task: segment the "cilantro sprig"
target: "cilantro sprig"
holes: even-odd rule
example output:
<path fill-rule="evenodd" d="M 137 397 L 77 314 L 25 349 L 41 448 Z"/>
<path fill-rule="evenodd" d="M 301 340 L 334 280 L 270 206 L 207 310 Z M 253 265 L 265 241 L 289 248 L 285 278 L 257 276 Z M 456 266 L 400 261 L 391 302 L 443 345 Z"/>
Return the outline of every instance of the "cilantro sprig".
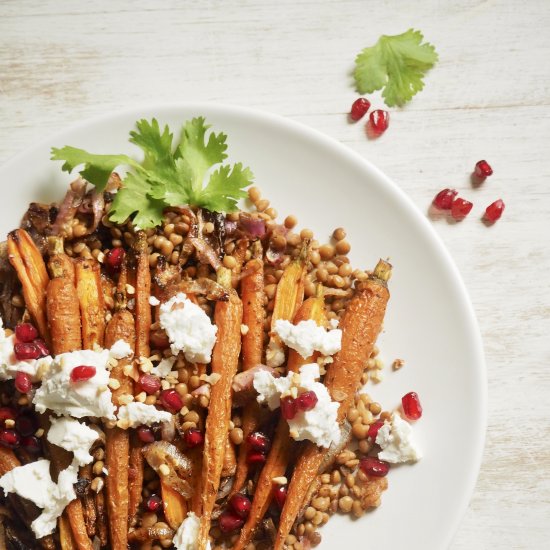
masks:
<path fill-rule="evenodd" d="M 401 106 L 410 101 L 415 94 L 424 88 L 423 76 L 434 65 L 438 58 L 434 46 L 428 43 L 422 43 L 423 37 L 421 32 L 410 29 L 404 33 L 392 36 L 382 35 L 374 46 L 366 48 L 356 56 L 354 75 L 357 91 L 362 94 L 371 93 L 377 90 L 383 89 L 382 96 L 388 106 Z"/>
<path fill-rule="evenodd" d="M 210 127 L 202 116 L 186 122 L 182 127 L 179 141 L 174 146 L 174 137 L 167 125 L 161 130 L 157 120 L 141 120 L 136 123 L 136 130 L 130 132 L 130 142 L 142 149 L 145 158 L 140 162 L 127 155 L 104 155 L 94 154 L 74 147 L 52 148 L 52 160 L 64 161 L 62 170 L 69 172 L 82 165 L 81 176 L 92 184 L 101 192 L 105 189 L 110 175 L 117 167 L 125 167 L 127 172 L 111 206 L 109 217 L 114 223 L 121 223 L 131 218 L 134 224 L 144 229 L 161 225 L 164 209 L 169 206 L 188 205 L 199 206 L 215 212 L 231 212 L 237 209 L 238 200 L 246 196 L 244 189 L 252 183 L 253 175 L 249 168 L 237 163 L 232 166 L 222 163 L 227 157 L 227 136 L 223 133 L 207 133 Z"/>

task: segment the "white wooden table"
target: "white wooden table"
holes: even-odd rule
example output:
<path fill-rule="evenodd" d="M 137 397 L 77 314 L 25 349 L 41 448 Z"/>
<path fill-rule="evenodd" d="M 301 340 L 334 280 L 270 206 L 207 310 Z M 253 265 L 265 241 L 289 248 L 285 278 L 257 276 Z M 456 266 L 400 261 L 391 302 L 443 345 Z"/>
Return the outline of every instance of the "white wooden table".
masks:
<path fill-rule="evenodd" d="M 473 499 L 452 544 L 452 550 L 549 548 L 550 533 L 550 192 L 550 4 L 547 0 L 507 1 L 371 1 L 347 0 L 300 2 L 296 0 L 127 1 L 0 0 L 0 162 L 45 136 L 83 118 L 155 101 L 208 101 L 241 104 L 265 109 L 296 119 L 340 140 L 377 164 L 410 195 L 421 210 L 426 211 L 435 192 L 444 187 L 455 187 L 474 202 L 476 210 L 463 224 L 433 221 L 463 274 L 477 313 L 485 344 L 489 378 L 489 421 L 484 462 Z M 383 34 L 397 34 L 414 25 L 437 47 L 441 59 L 426 79 L 426 88 L 403 110 L 392 109 L 391 129 L 378 141 L 367 141 L 362 125 L 348 125 L 345 113 L 356 96 L 350 75 L 355 55 Z M 501 196 L 508 205 L 502 220 L 489 229 L 478 219 L 485 206 Z M 468 178 L 477 159 L 488 159 L 496 172 L 484 185 L 474 190 Z"/>

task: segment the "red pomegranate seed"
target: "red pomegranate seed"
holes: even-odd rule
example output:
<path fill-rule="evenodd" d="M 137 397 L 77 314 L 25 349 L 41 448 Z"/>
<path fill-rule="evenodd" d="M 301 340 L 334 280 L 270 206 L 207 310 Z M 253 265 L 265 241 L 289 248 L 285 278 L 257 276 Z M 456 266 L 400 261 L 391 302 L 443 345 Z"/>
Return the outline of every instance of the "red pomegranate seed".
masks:
<path fill-rule="evenodd" d="M 16 326 L 15 331 L 15 336 L 17 341 L 25 343 L 33 342 L 38 336 L 38 332 L 36 328 L 32 324 L 28 323 L 23 323 Z"/>
<path fill-rule="evenodd" d="M 309 411 L 313 409 L 317 403 L 318 399 L 314 391 L 306 391 L 298 396 L 296 400 L 296 406 L 298 410 L 305 411 Z"/>
<path fill-rule="evenodd" d="M 414 392 L 410 392 L 402 397 L 402 405 L 405 416 L 411 420 L 415 420 L 419 419 L 422 415 L 422 407 L 418 395 Z"/>
<path fill-rule="evenodd" d="M 257 451 L 264 454 L 268 452 L 270 448 L 271 444 L 270 439 L 266 435 L 261 432 L 252 432 L 247 438 L 247 442 L 253 450 Z"/>
<path fill-rule="evenodd" d="M 497 221 L 501 217 L 506 205 L 504 203 L 501 199 L 499 199 L 492 203 L 486 208 L 485 213 L 485 217 L 488 221 L 493 222 Z"/>
<path fill-rule="evenodd" d="M 350 116 L 352 120 L 357 121 L 361 119 L 365 115 L 369 109 L 371 105 L 370 101 L 364 98 L 360 98 L 355 100 L 351 107 Z"/>
<path fill-rule="evenodd" d="M 255 465 L 264 464 L 266 461 L 266 455 L 260 452 L 254 451 L 250 451 L 247 456 L 247 462 L 251 465 Z"/>
<path fill-rule="evenodd" d="M 27 393 L 31 390 L 32 386 L 32 381 L 31 376 L 27 373 L 20 371 L 16 373 L 15 382 L 15 388 L 21 393 Z"/>
<path fill-rule="evenodd" d="M 4 421 L 9 419 L 11 420 L 15 420 L 17 414 L 15 410 L 13 408 L 9 407 L 0 407 L 0 422 L 4 422 Z"/>
<path fill-rule="evenodd" d="M 15 430 L 22 436 L 26 437 L 34 434 L 38 428 L 38 420 L 34 415 L 30 414 L 22 414 L 16 418 L 15 423 Z"/>
<path fill-rule="evenodd" d="M 146 426 L 139 426 L 137 429 L 137 434 L 139 439 L 144 443 L 151 443 L 155 441 L 155 437 L 154 433 L 152 429 Z"/>
<path fill-rule="evenodd" d="M 293 419 L 296 416 L 297 412 L 296 400 L 289 396 L 288 396 L 281 399 L 280 405 L 281 409 L 281 414 L 284 419 L 289 420 Z"/>
<path fill-rule="evenodd" d="M 162 502 L 161 498 L 157 495 L 151 495 L 146 501 L 145 505 L 147 509 L 151 512 L 155 512 L 159 510 L 162 504 Z"/>
<path fill-rule="evenodd" d="M 17 359 L 22 361 L 27 360 L 38 359 L 41 355 L 40 351 L 33 341 L 29 343 L 16 343 L 14 346 L 14 352 Z"/>
<path fill-rule="evenodd" d="M 244 524 L 244 520 L 232 512 L 227 510 L 221 513 L 218 519 L 219 525 L 220 530 L 224 533 L 229 533 L 234 531 L 240 528 Z"/>
<path fill-rule="evenodd" d="M 473 207 L 473 203 L 464 199 L 459 197 L 454 200 L 451 207 L 451 213 L 452 217 L 456 220 L 461 220 L 465 218 L 469 213 Z"/>
<path fill-rule="evenodd" d="M 14 448 L 18 446 L 20 442 L 20 438 L 19 434 L 15 431 L 10 429 L 2 429 L 0 432 L 0 445 L 11 448 Z"/>
<path fill-rule="evenodd" d="M 38 348 L 40 355 L 40 357 L 44 357 L 50 355 L 50 352 L 43 339 L 37 339 L 34 341 L 34 345 Z"/>
<path fill-rule="evenodd" d="M 386 476 L 389 470 L 389 464 L 378 459 L 374 457 L 363 457 L 360 462 L 360 468 L 365 474 L 380 477 Z"/>
<path fill-rule="evenodd" d="M 287 487 L 284 485 L 276 485 L 273 489 L 273 498 L 279 508 L 282 509 L 286 500 L 287 494 Z"/>
<path fill-rule="evenodd" d="M 433 204 L 438 208 L 443 210 L 447 210 L 451 209 L 452 203 L 458 193 L 456 190 L 447 188 L 441 191 L 437 194 L 433 200 Z"/>
<path fill-rule="evenodd" d="M 374 442 L 380 429 L 384 424 L 384 422 L 382 421 L 377 421 L 370 425 L 367 433 L 367 437 L 371 439 L 372 442 Z"/>
<path fill-rule="evenodd" d="M 106 254 L 104 262 L 106 266 L 110 271 L 115 272 L 119 271 L 125 256 L 125 250 L 122 248 L 113 248 Z"/>
<path fill-rule="evenodd" d="M 251 501 L 247 497 L 239 493 L 235 493 L 231 498 L 228 503 L 233 512 L 238 516 L 243 519 L 247 518 L 250 512 L 251 508 Z"/>
<path fill-rule="evenodd" d="M 165 389 L 160 394 L 160 400 L 163 406 L 168 410 L 173 413 L 179 411 L 183 406 L 183 402 L 180 395 L 173 389 Z"/>
<path fill-rule="evenodd" d="M 389 125 L 389 113 L 384 110 L 375 110 L 370 113 L 369 118 L 370 124 L 372 128 L 377 134 L 381 134 L 386 131 Z"/>
<path fill-rule="evenodd" d="M 153 375 L 148 374 L 140 375 L 138 382 L 141 387 L 146 393 L 150 395 L 156 393 L 160 389 L 161 385 L 159 378 Z"/>
<path fill-rule="evenodd" d="M 20 443 L 22 448 L 27 451 L 33 453 L 39 453 L 41 450 L 41 445 L 39 439 L 35 436 L 26 436 L 21 439 Z"/>
<path fill-rule="evenodd" d="M 184 441 L 188 447 L 193 448 L 202 445 L 204 442 L 204 435 L 200 430 L 191 428 L 185 431 L 183 437 Z"/>
<path fill-rule="evenodd" d="M 96 368 L 93 366 L 88 366 L 82 365 L 73 368 L 70 375 L 71 382 L 81 382 L 86 381 L 92 378 L 96 373 Z"/>
<path fill-rule="evenodd" d="M 492 167 L 488 163 L 486 160 L 481 160 L 476 163 L 474 171 L 475 176 L 481 179 L 485 179 L 487 177 L 492 175 L 493 173 Z"/>

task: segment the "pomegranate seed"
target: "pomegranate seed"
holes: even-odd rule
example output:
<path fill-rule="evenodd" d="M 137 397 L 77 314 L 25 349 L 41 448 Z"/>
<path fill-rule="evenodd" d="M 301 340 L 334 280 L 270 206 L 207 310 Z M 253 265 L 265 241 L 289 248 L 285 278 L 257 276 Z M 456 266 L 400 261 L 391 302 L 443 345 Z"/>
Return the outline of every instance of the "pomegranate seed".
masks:
<path fill-rule="evenodd" d="M 0 422 L 3 422 L 8 419 L 15 420 L 17 412 L 13 408 L 9 407 L 0 407 Z"/>
<path fill-rule="evenodd" d="M 32 324 L 28 323 L 23 323 L 16 326 L 15 331 L 15 335 L 16 339 L 20 342 L 26 343 L 33 342 L 38 336 L 38 332 L 36 328 Z"/>
<path fill-rule="evenodd" d="M 15 423 L 15 430 L 22 436 L 26 437 L 34 434 L 38 428 L 38 420 L 34 415 L 30 414 L 22 414 L 16 418 Z"/>
<path fill-rule="evenodd" d="M 92 378 L 96 373 L 96 368 L 93 366 L 88 366 L 82 365 L 73 368 L 70 375 L 71 382 L 81 382 L 86 381 Z"/>
<path fill-rule="evenodd" d="M 377 421 L 370 425 L 367 433 L 367 437 L 371 439 L 372 442 L 375 442 L 378 432 L 383 425 L 384 425 L 384 421 Z"/>
<path fill-rule="evenodd" d="M 18 446 L 20 442 L 20 438 L 19 434 L 15 431 L 10 429 L 2 429 L 0 432 L 0 445 L 11 448 L 14 448 Z"/>
<path fill-rule="evenodd" d="M 170 345 L 168 337 L 164 331 L 157 330 L 150 333 L 150 343 L 153 349 L 162 350 L 167 349 Z"/>
<path fill-rule="evenodd" d="M 506 205 L 504 203 L 501 199 L 499 199 L 492 203 L 486 208 L 485 213 L 485 217 L 488 221 L 493 222 L 497 221 L 501 217 Z"/>
<path fill-rule="evenodd" d="M 27 373 L 20 371 L 16 373 L 15 382 L 15 388 L 21 393 L 27 393 L 31 390 L 32 386 L 32 381 L 31 376 Z"/>
<path fill-rule="evenodd" d="M 422 417 L 422 407 L 418 395 L 414 392 L 410 392 L 402 397 L 402 405 L 404 413 L 406 417 L 412 420 L 416 420 Z"/>
<path fill-rule="evenodd" d="M 447 210 L 451 209 L 452 203 L 458 193 L 456 190 L 447 188 L 441 191 L 437 194 L 433 200 L 433 205 L 440 209 Z"/>
<path fill-rule="evenodd" d="M 183 406 L 183 402 L 180 395 L 173 389 L 165 389 L 160 394 L 160 400 L 163 406 L 168 410 L 173 413 L 179 411 Z"/>
<path fill-rule="evenodd" d="M 116 272 L 120 270 L 123 261 L 125 257 L 125 250 L 122 248 L 113 248 L 106 254 L 105 259 L 105 264 L 111 272 Z"/>
<path fill-rule="evenodd" d="M 296 405 L 297 409 L 304 411 L 309 411 L 313 409 L 317 403 L 318 399 L 314 391 L 306 391 L 298 396 L 296 400 Z"/>
<path fill-rule="evenodd" d="M 150 395 L 156 393 L 160 389 L 161 385 L 160 380 L 156 376 L 148 374 L 140 375 L 138 382 L 141 387 L 146 393 Z"/>
<path fill-rule="evenodd" d="M 41 450 L 41 446 L 40 442 L 38 438 L 34 436 L 27 436 L 22 438 L 20 443 L 22 448 L 27 451 L 33 453 L 39 453 Z"/>
<path fill-rule="evenodd" d="M 204 435 L 200 430 L 191 428 L 185 431 L 183 437 L 184 441 L 188 447 L 193 448 L 202 445 L 204 442 Z"/>
<path fill-rule="evenodd" d="M 485 179 L 487 177 L 492 175 L 493 173 L 492 167 L 485 160 L 481 160 L 476 163 L 474 171 L 475 176 L 481 179 Z"/>
<path fill-rule="evenodd" d="M 456 220 L 461 220 L 465 218 L 469 213 L 473 207 L 473 203 L 464 199 L 459 197 L 454 200 L 451 207 L 451 213 L 452 217 Z"/>
<path fill-rule="evenodd" d="M 14 346 L 14 351 L 15 355 L 18 360 L 27 360 L 38 359 L 41 355 L 40 351 L 33 341 L 30 343 L 16 343 Z"/>
<path fill-rule="evenodd" d="M 281 399 L 280 405 L 281 409 L 281 414 L 284 419 L 289 420 L 293 419 L 296 416 L 297 412 L 296 400 L 289 396 L 288 396 Z"/>
<path fill-rule="evenodd" d="M 218 517 L 219 526 L 220 530 L 224 533 L 229 533 L 234 531 L 240 528 L 244 523 L 243 519 L 233 513 L 229 511 L 225 511 Z"/>
<path fill-rule="evenodd" d="M 271 446 L 270 439 L 266 435 L 261 432 L 252 432 L 247 438 L 247 442 L 253 450 L 257 451 L 264 454 L 268 452 Z"/>
<path fill-rule="evenodd" d="M 239 493 L 235 493 L 228 502 L 229 506 L 236 515 L 243 519 L 247 518 L 250 512 L 251 508 L 251 501 L 247 497 Z"/>
<path fill-rule="evenodd" d="M 384 110 L 375 110 L 370 113 L 369 118 L 370 124 L 372 128 L 377 134 L 381 134 L 386 131 L 389 125 L 389 113 Z"/>
<path fill-rule="evenodd" d="M 145 505 L 147 509 L 151 512 L 155 512 L 159 510 L 162 504 L 162 502 L 161 498 L 157 495 L 151 495 L 146 501 Z"/>
<path fill-rule="evenodd" d="M 369 109 L 371 105 L 370 101 L 364 98 L 360 98 L 355 100 L 351 107 L 350 116 L 352 120 L 357 121 L 361 119 L 365 115 Z"/>
<path fill-rule="evenodd" d="M 146 426 L 139 426 L 137 429 L 137 434 L 139 439 L 144 443 L 151 443 L 155 441 L 155 437 L 154 433 L 152 429 Z"/>
<path fill-rule="evenodd" d="M 37 339 L 34 341 L 34 345 L 38 348 L 40 355 L 40 357 L 44 357 L 50 355 L 50 352 L 43 339 Z"/>
<path fill-rule="evenodd" d="M 284 485 L 278 485 L 273 488 L 273 498 L 280 509 L 282 509 L 286 500 L 287 494 L 287 487 Z"/>
<path fill-rule="evenodd" d="M 360 468 L 365 474 L 380 477 L 386 476 L 389 470 L 389 464 L 378 459 L 374 457 L 363 457 L 360 462 Z"/>
<path fill-rule="evenodd" d="M 255 465 L 264 464 L 266 461 L 266 455 L 260 452 L 254 451 L 252 451 L 248 453 L 247 458 L 247 462 L 251 465 Z"/>

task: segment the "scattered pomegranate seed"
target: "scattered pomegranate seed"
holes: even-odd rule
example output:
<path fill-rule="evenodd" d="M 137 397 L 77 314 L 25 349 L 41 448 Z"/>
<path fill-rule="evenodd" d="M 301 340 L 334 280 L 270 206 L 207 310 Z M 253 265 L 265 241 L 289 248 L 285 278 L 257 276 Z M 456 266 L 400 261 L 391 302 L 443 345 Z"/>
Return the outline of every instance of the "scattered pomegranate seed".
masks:
<path fill-rule="evenodd" d="M 183 437 L 184 441 L 188 447 L 193 448 L 202 445 L 204 442 L 204 435 L 200 430 L 191 428 L 185 431 Z"/>
<path fill-rule="evenodd" d="M 165 389 L 160 394 L 160 400 L 163 406 L 168 410 L 173 413 L 179 411 L 183 406 L 183 402 L 180 395 L 173 389 Z"/>
<path fill-rule="evenodd" d="M 231 498 L 228 503 L 233 512 L 238 516 L 243 519 L 247 518 L 250 512 L 251 508 L 251 501 L 244 495 L 240 493 L 235 493 Z"/>
<path fill-rule="evenodd" d="M 22 323 L 17 325 L 15 329 L 15 336 L 17 341 L 25 343 L 33 342 L 38 336 L 38 332 L 36 328 L 32 324 L 28 323 Z"/>
<path fill-rule="evenodd" d="M 266 435 L 261 432 L 257 431 L 250 434 L 247 438 L 247 442 L 253 450 L 263 453 L 267 453 L 271 446 L 271 441 Z"/>
<path fill-rule="evenodd" d="M 276 485 L 273 489 L 273 498 L 279 508 L 282 509 L 286 500 L 287 494 L 287 487 L 284 485 Z"/>
<path fill-rule="evenodd" d="M 451 207 L 451 213 L 452 217 L 456 220 L 461 220 L 465 218 L 469 213 L 473 207 L 473 203 L 464 199 L 459 197 L 454 200 Z"/>
<path fill-rule="evenodd" d="M 260 452 L 254 451 L 250 451 L 247 456 L 247 462 L 251 465 L 255 465 L 264 464 L 266 461 L 266 455 Z"/>
<path fill-rule="evenodd" d="M 456 190 L 447 188 L 441 191 L 437 194 L 433 200 L 433 204 L 438 208 L 443 210 L 447 210 L 451 209 L 452 203 L 458 193 Z"/>
<path fill-rule="evenodd" d="M 20 442 L 22 448 L 27 451 L 33 453 L 39 453 L 41 450 L 41 445 L 39 440 L 36 436 L 27 436 L 22 438 Z"/>
<path fill-rule="evenodd" d="M 159 378 L 153 375 L 148 374 L 144 374 L 139 377 L 138 382 L 142 389 L 149 395 L 154 394 L 160 389 L 161 385 Z"/>
<path fill-rule="evenodd" d="M 382 421 L 377 421 L 370 425 L 367 433 L 367 437 L 371 439 L 372 442 L 375 442 L 378 433 L 380 429 L 384 424 L 384 422 Z"/>
<path fill-rule="evenodd" d="M 298 410 L 305 411 L 309 411 L 314 408 L 318 401 L 317 394 L 313 391 L 306 391 L 298 396 L 296 400 L 296 406 Z"/>
<path fill-rule="evenodd" d="M 144 443 L 151 443 L 155 441 L 155 436 L 153 431 L 150 427 L 144 426 L 139 426 L 137 429 L 137 434 L 139 439 Z"/>
<path fill-rule="evenodd" d="M 244 520 L 237 515 L 230 511 L 227 510 L 221 513 L 218 519 L 219 525 L 220 530 L 224 533 L 229 533 L 234 531 L 240 528 L 244 524 Z"/>
<path fill-rule="evenodd" d="M 282 398 L 280 403 L 281 413 L 282 417 L 287 420 L 291 420 L 296 416 L 297 412 L 296 400 L 289 396 Z"/>
<path fill-rule="evenodd" d="M 497 221 L 501 217 L 503 212 L 505 208 L 505 205 L 502 199 L 498 199 L 498 200 L 492 203 L 486 208 L 485 213 L 485 217 L 488 221 L 493 222 Z"/>
<path fill-rule="evenodd" d="M 2 429 L 0 432 L 0 445 L 11 448 L 14 448 L 18 446 L 20 442 L 20 438 L 19 434 L 15 431 L 10 429 Z"/>
<path fill-rule="evenodd" d="M 80 382 L 86 381 L 92 378 L 96 373 L 96 367 L 92 366 L 81 365 L 73 368 L 71 372 L 70 377 L 71 381 L 75 383 Z"/>
<path fill-rule="evenodd" d="M 34 345 L 38 348 L 40 355 L 40 357 L 44 357 L 50 355 L 50 352 L 43 339 L 37 339 L 34 341 Z"/>
<path fill-rule="evenodd" d="M 30 414 L 22 414 L 16 418 L 15 423 L 15 430 L 22 436 L 26 437 L 34 434 L 38 428 L 39 423 L 37 419 L 34 415 Z"/>
<path fill-rule="evenodd" d="M 27 373 L 20 371 L 15 375 L 15 388 L 21 393 L 27 393 L 31 390 L 32 386 L 32 381 L 31 376 Z"/>
<path fill-rule="evenodd" d="M 104 262 L 106 266 L 110 271 L 115 272 L 119 271 L 125 256 L 125 250 L 122 248 L 113 248 L 106 254 Z"/>
<path fill-rule="evenodd" d="M 492 167 L 488 163 L 486 160 L 481 160 L 476 163 L 474 171 L 475 176 L 481 179 L 485 179 L 487 177 L 491 176 L 493 173 Z"/>
<path fill-rule="evenodd" d="M 159 510 L 162 505 L 162 501 L 160 497 L 157 495 L 151 495 L 146 501 L 145 505 L 148 510 L 152 512 L 155 512 Z"/>
<path fill-rule="evenodd" d="M 381 134 L 386 131 L 389 125 L 389 113 L 384 110 L 375 110 L 370 113 L 369 117 L 369 121 L 373 130 L 378 134 Z"/>
<path fill-rule="evenodd" d="M 13 408 L 9 407 L 0 407 L 0 422 L 3 422 L 8 419 L 15 420 L 17 414 L 15 410 Z"/>
<path fill-rule="evenodd" d="M 367 112 L 370 108 L 371 104 L 370 101 L 365 98 L 360 98 L 355 100 L 351 107 L 350 116 L 352 120 L 357 121 L 361 119 Z"/>
<path fill-rule="evenodd" d="M 374 457 L 363 457 L 360 462 L 360 468 L 365 474 L 380 477 L 386 476 L 389 470 L 389 464 L 378 459 Z"/>
<path fill-rule="evenodd" d="M 38 359 L 41 355 L 40 351 L 33 341 L 29 343 L 16 343 L 14 346 L 14 351 L 15 355 L 18 360 L 27 360 Z"/>
<path fill-rule="evenodd" d="M 411 420 L 415 420 L 419 419 L 422 415 L 422 407 L 417 393 L 413 392 L 409 392 L 404 396 L 402 398 L 402 405 L 405 416 Z"/>

